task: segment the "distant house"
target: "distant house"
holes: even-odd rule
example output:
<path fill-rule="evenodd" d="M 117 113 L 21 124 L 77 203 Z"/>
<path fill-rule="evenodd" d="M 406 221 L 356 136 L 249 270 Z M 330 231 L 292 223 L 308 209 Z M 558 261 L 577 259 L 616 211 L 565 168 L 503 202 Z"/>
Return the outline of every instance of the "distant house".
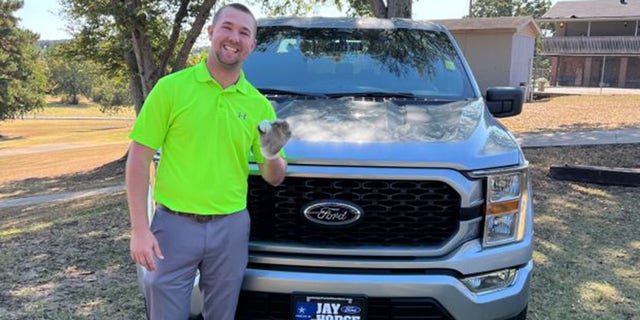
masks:
<path fill-rule="evenodd" d="M 550 57 L 552 63 L 549 80 L 552 85 L 567 86 L 640 88 L 640 36 L 639 38 L 640 1 L 628 0 L 625 5 L 621 1 L 603 0 L 589 0 L 587 1 L 559 1 L 544 15 L 537 22 L 555 25 L 555 33 L 553 37 L 543 38 L 543 54 Z"/>
<path fill-rule="evenodd" d="M 433 22 L 443 25 L 449 29 L 459 45 L 475 76 L 481 91 L 484 95 L 488 87 L 499 86 L 511 86 L 527 88 L 531 88 L 531 77 L 536 39 L 540 36 L 541 32 L 533 18 L 526 17 L 469 18 L 446 20 L 434 20 Z"/>

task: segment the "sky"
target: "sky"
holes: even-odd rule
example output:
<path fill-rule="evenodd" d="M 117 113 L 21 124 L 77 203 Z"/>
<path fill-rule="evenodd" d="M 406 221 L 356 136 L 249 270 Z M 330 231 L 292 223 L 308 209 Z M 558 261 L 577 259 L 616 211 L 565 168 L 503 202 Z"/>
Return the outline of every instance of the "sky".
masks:
<path fill-rule="evenodd" d="M 16 12 L 16 16 L 21 19 L 19 26 L 23 28 L 28 29 L 39 34 L 41 40 L 50 40 L 67 39 L 72 37 L 65 30 L 66 21 L 57 14 L 60 8 L 57 0 L 24 0 L 24 7 Z M 460 18 L 468 14 L 469 6 L 469 0 L 418 0 L 414 3 L 413 12 L 413 19 L 420 20 L 455 19 Z M 337 16 L 342 15 L 335 9 L 330 9 L 324 8 L 314 15 Z M 259 8 L 252 8 L 252 10 L 257 17 L 261 16 Z M 553 4 L 558 0 L 550 0 Z"/>

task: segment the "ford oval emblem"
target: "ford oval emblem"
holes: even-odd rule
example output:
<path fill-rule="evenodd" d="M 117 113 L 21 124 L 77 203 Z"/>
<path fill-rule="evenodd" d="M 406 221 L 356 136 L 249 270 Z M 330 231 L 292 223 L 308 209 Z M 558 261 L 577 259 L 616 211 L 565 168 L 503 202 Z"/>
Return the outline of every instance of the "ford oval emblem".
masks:
<path fill-rule="evenodd" d="M 349 305 L 345 306 L 342 306 L 340 309 L 343 313 L 348 314 L 358 314 L 361 312 L 361 308 L 357 306 L 354 306 Z"/>
<path fill-rule="evenodd" d="M 345 226 L 356 222 L 362 217 L 363 213 L 362 209 L 360 207 L 353 203 L 346 201 L 329 199 L 312 202 L 303 208 L 303 214 L 306 219 L 314 223 L 329 226 Z"/>

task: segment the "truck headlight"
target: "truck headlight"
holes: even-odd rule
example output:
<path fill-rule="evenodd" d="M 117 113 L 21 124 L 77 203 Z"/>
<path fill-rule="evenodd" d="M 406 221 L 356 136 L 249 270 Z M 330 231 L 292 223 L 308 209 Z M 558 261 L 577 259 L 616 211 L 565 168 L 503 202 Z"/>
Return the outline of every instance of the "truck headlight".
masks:
<path fill-rule="evenodd" d="M 528 193 L 528 169 L 526 163 L 524 166 L 506 171 L 486 171 L 473 173 L 474 176 L 481 176 L 486 178 L 486 196 L 483 235 L 483 246 L 488 247 L 506 244 L 522 240 L 524 235 L 527 211 Z"/>

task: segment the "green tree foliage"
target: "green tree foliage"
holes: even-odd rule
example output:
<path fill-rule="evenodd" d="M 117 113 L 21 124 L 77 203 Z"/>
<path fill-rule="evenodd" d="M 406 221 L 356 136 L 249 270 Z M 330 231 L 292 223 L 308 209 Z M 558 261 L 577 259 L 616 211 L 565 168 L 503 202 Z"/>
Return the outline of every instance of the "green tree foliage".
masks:
<path fill-rule="evenodd" d="M 390 18 L 394 17 L 405 18 L 412 18 L 412 0 L 390 0 L 386 1 L 378 0 L 347 0 L 350 10 L 360 16 L 371 16 L 381 18 Z"/>
<path fill-rule="evenodd" d="M 23 6 L 23 2 L 15 0 L 0 0 L 0 120 L 18 117 L 32 110 L 42 107 L 44 103 L 43 99 L 47 85 L 44 73 L 45 65 L 39 57 L 39 51 L 35 45 L 38 36 L 30 31 L 17 28 L 17 18 L 12 14 Z"/>
<path fill-rule="evenodd" d="M 51 93 L 65 96 L 66 103 L 77 104 L 79 95 L 83 95 L 100 105 L 104 112 L 115 111 L 122 107 L 131 106 L 132 102 L 126 75 L 114 70 L 107 72 L 104 65 L 99 65 L 93 61 L 76 56 L 74 52 L 75 48 L 70 40 L 51 40 L 47 41 L 38 41 L 38 45 L 43 51 L 46 58 L 49 79 L 51 84 Z"/>
<path fill-rule="evenodd" d="M 124 76 L 120 76 L 113 78 L 109 78 L 105 76 L 96 76 L 90 97 L 93 102 L 100 104 L 102 112 L 114 112 L 123 107 L 131 106 L 133 102 L 131 98 L 131 94 L 129 89 L 129 85 Z"/>
<path fill-rule="evenodd" d="M 340 0 L 254 0 L 249 2 L 250 4 L 260 6 L 262 13 L 268 16 L 279 16 L 277 15 L 286 16 L 296 16 L 303 15 L 309 12 L 314 12 L 315 8 L 326 5 L 332 5 L 336 7 L 340 10 L 342 10 L 344 3 Z"/>
<path fill-rule="evenodd" d="M 471 8 L 472 17 L 489 17 L 512 16 L 531 16 L 535 19 L 540 17 L 548 11 L 551 5 L 550 0 L 475 0 Z M 534 78 L 543 77 L 547 77 L 550 66 L 550 60 L 541 54 L 542 50 L 541 41 L 537 41 L 535 51 L 533 64 L 534 68 Z"/>
<path fill-rule="evenodd" d="M 187 66 L 191 66 L 195 65 L 199 63 L 208 56 L 208 48 L 196 48 L 189 57 L 187 61 Z"/>
<path fill-rule="evenodd" d="M 412 0 L 389 0 L 385 1 L 381 0 L 274 0 L 256 0 L 251 3 L 259 5 L 263 8 L 263 12 L 269 16 L 280 15 L 302 15 L 308 12 L 313 12 L 315 8 L 321 6 L 332 5 L 341 11 L 346 7 L 349 15 L 367 17 L 389 18 L 393 17 L 412 18 Z"/>
<path fill-rule="evenodd" d="M 551 0 L 476 0 L 472 1 L 471 14 L 474 17 L 490 17 L 513 16 L 531 16 L 535 19 L 540 17 L 547 12 L 551 5 Z"/>
<path fill-rule="evenodd" d="M 144 100 L 159 78 L 168 73 L 176 71 L 185 67 L 190 51 L 208 19 L 215 0 L 133 0 L 129 1 L 111 0 L 60 0 L 68 21 L 73 21 L 72 30 L 74 37 L 72 44 L 75 55 L 96 62 L 102 71 L 118 83 L 128 83 L 136 111 L 139 111 Z M 119 99 L 103 99 L 104 104 Z"/>
<path fill-rule="evenodd" d="M 218 3 L 214 0 L 60 0 L 67 20 L 74 22 L 69 25 L 74 36 L 72 44 L 74 55 L 94 62 L 110 77 L 117 79 L 117 83 L 128 83 L 133 101 L 138 113 L 147 95 L 158 79 L 166 74 L 183 69 L 187 64 L 191 49 L 210 16 L 214 5 L 223 5 L 225 1 Z M 332 4 L 340 8 L 344 5 L 349 5 L 354 15 L 372 15 L 378 17 L 411 17 L 411 0 L 390 0 L 386 2 L 379 0 L 278 0 L 274 1 L 254 0 L 250 4 L 261 4 L 264 11 L 272 15 L 279 14 L 303 14 L 322 4 Z M 101 103 L 110 103 L 111 99 L 104 99 Z"/>
<path fill-rule="evenodd" d="M 67 103 L 74 105 L 79 104 L 79 96 L 82 95 L 89 97 L 95 81 L 95 69 L 94 65 L 91 61 L 80 59 L 65 53 L 65 43 L 51 47 L 46 53 L 49 72 L 49 78 L 52 84 L 52 93 L 59 95 L 64 95 Z"/>
<path fill-rule="evenodd" d="M 490 17 L 513 16 L 515 7 L 512 0 L 477 0 L 472 2 L 471 11 L 471 17 Z"/>

